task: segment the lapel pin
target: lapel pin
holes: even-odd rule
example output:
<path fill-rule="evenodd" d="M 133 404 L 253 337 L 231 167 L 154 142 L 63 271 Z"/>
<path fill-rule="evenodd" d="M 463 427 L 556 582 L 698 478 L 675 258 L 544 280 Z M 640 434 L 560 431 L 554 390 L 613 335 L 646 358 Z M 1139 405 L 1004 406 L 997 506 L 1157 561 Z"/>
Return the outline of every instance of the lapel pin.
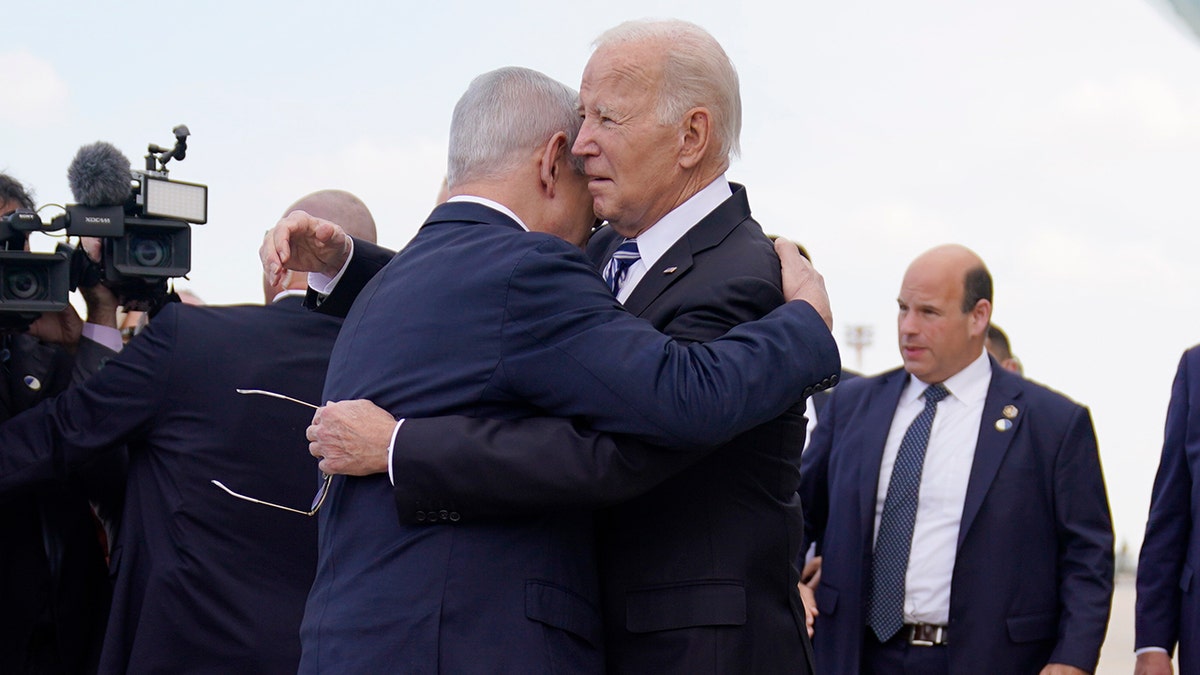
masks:
<path fill-rule="evenodd" d="M 663 274 L 668 275 L 673 273 L 677 271 L 677 267 L 673 266 L 663 270 Z"/>
<path fill-rule="evenodd" d="M 37 377 L 30 375 L 26 375 L 23 379 L 24 384 L 32 391 L 38 391 L 42 388 L 42 384 Z"/>
<path fill-rule="evenodd" d="M 1013 424 L 1011 420 L 1007 419 L 998 419 L 995 423 L 995 427 L 997 431 L 1001 432 L 1005 432 L 1012 428 Z"/>
<path fill-rule="evenodd" d="M 1016 418 L 1019 412 L 1016 406 L 1010 404 L 1005 406 L 1002 411 L 1002 413 L 1005 418 L 1010 420 Z"/>

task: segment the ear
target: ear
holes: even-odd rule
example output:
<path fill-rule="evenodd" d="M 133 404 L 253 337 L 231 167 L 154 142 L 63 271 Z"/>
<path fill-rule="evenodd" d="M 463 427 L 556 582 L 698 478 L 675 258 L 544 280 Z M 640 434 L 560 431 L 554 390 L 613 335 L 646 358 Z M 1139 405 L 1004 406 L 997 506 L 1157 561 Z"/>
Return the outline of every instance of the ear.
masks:
<path fill-rule="evenodd" d="M 714 142 L 713 135 L 713 123 L 711 115 L 707 108 L 697 107 L 688 111 L 683 120 L 679 163 L 682 167 L 688 169 L 694 168 L 702 162 L 707 155 L 709 145 Z"/>
<path fill-rule="evenodd" d="M 970 313 L 970 332 L 972 336 L 980 336 L 986 339 L 986 335 L 992 313 L 992 309 L 990 301 L 981 298 L 972 309 Z"/>
<path fill-rule="evenodd" d="M 567 137 L 565 133 L 560 131 L 553 135 L 543 148 L 539 161 L 539 176 L 543 192 L 548 197 L 552 199 L 555 195 L 556 187 L 562 171 L 567 170 L 562 161 L 563 157 L 570 150 L 567 144 Z"/>

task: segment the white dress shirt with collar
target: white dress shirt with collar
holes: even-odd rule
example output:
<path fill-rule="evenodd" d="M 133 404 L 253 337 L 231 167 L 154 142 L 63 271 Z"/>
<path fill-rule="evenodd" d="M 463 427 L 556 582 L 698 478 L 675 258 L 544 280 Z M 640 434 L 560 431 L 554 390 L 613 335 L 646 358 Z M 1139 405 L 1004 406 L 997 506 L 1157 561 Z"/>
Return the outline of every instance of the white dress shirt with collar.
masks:
<path fill-rule="evenodd" d="M 636 238 L 640 259 L 630 267 L 616 297 L 622 304 L 626 301 L 639 281 L 661 256 L 693 227 L 733 194 L 726 178 L 723 174 L 709 184 L 644 231 Z"/>
<path fill-rule="evenodd" d="M 946 625 L 949 619 L 950 591 L 962 514 L 985 402 L 991 378 L 991 366 L 985 351 L 977 359 L 943 383 L 950 395 L 938 403 L 921 475 L 917 510 L 906 578 L 904 609 L 904 622 Z M 897 404 L 881 461 L 875 511 L 875 531 L 877 535 L 894 463 L 905 432 L 924 407 L 923 391 L 930 385 L 911 376 Z"/>

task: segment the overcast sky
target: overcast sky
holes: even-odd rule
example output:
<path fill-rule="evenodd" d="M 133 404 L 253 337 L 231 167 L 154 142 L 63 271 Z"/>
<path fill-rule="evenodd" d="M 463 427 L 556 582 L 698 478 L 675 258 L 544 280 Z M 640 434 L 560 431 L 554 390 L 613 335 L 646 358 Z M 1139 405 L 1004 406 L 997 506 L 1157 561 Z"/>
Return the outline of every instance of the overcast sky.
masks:
<path fill-rule="evenodd" d="M 536 68 L 576 87 L 594 36 L 622 20 L 649 16 L 688 18 L 713 32 L 741 72 L 744 109 L 743 152 L 728 176 L 747 185 L 752 209 L 766 229 L 804 242 L 826 277 L 845 364 L 873 374 L 900 364 L 895 341 L 895 297 L 904 268 L 919 252 L 946 241 L 969 245 L 987 261 L 996 280 L 995 320 L 1007 330 L 1028 374 L 1092 408 L 1119 537 L 1135 549 L 1141 539 L 1173 372 L 1183 350 L 1200 339 L 1197 199 L 1200 156 L 1200 45 L 1152 0 L 1016 0 L 965 3 L 958 0 L 696 3 L 614 0 L 601 5 L 533 2 L 336 3 L 306 2 L 156 2 L 18 4 L 5 9 L 6 36 L 0 43 L 0 166 L 36 189 L 39 203 L 70 202 L 65 171 L 80 144 L 111 141 L 140 166 L 147 143 L 171 144 L 171 127 L 184 122 L 192 130 L 188 158 L 172 168 L 172 178 L 210 185 L 209 224 L 194 228 L 193 274 L 181 284 L 211 303 L 261 302 L 258 241 L 290 202 L 315 188 L 339 187 L 361 195 L 376 215 L 383 244 L 400 248 L 428 214 L 443 174 L 449 112 L 473 75 L 508 64 Z M 858 359 L 844 339 L 853 324 L 873 327 L 874 341 Z"/>

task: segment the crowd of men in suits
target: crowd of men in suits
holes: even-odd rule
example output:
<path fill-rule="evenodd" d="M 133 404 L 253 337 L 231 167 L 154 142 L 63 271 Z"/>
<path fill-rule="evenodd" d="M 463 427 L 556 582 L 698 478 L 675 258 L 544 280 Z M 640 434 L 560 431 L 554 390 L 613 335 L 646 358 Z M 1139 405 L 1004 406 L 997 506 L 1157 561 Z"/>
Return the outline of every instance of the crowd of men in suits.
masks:
<path fill-rule="evenodd" d="M 717 41 L 699 27 L 678 20 L 623 23 L 599 37 L 578 92 L 531 69 L 504 67 L 474 79 L 453 112 L 445 198 L 400 254 L 377 246 L 370 211 L 351 194 L 330 189 L 302 197 L 263 241 L 265 306 L 166 307 L 122 350 L 110 293 L 90 291 L 88 330 L 71 314 L 39 320 L 30 334 L 4 335 L 0 419 L 0 581 L 5 587 L 1 672 L 794 673 L 1089 673 L 1095 670 L 1109 615 L 1113 583 L 1113 527 L 1090 414 L 1084 406 L 1021 376 L 1003 334 L 992 326 L 993 279 L 979 255 L 955 244 L 936 246 L 913 260 L 898 287 L 898 341 L 903 367 L 843 382 L 824 281 L 789 241 L 769 241 L 751 215 L 746 189 L 724 175 L 737 149 L 742 115 L 736 71 Z M 1138 672 L 1168 673 L 1177 643 L 1182 673 L 1200 667 L 1200 604 L 1192 587 L 1200 542 L 1192 527 L 1200 496 L 1190 477 L 1200 460 L 1192 419 L 1200 405 L 1200 352 L 1189 351 L 1179 367 L 1138 579 Z M 32 201 L 0 180 L 0 212 Z M 816 393 L 818 421 L 806 446 L 805 402 Z M 111 519 L 106 552 L 95 514 Z"/>

